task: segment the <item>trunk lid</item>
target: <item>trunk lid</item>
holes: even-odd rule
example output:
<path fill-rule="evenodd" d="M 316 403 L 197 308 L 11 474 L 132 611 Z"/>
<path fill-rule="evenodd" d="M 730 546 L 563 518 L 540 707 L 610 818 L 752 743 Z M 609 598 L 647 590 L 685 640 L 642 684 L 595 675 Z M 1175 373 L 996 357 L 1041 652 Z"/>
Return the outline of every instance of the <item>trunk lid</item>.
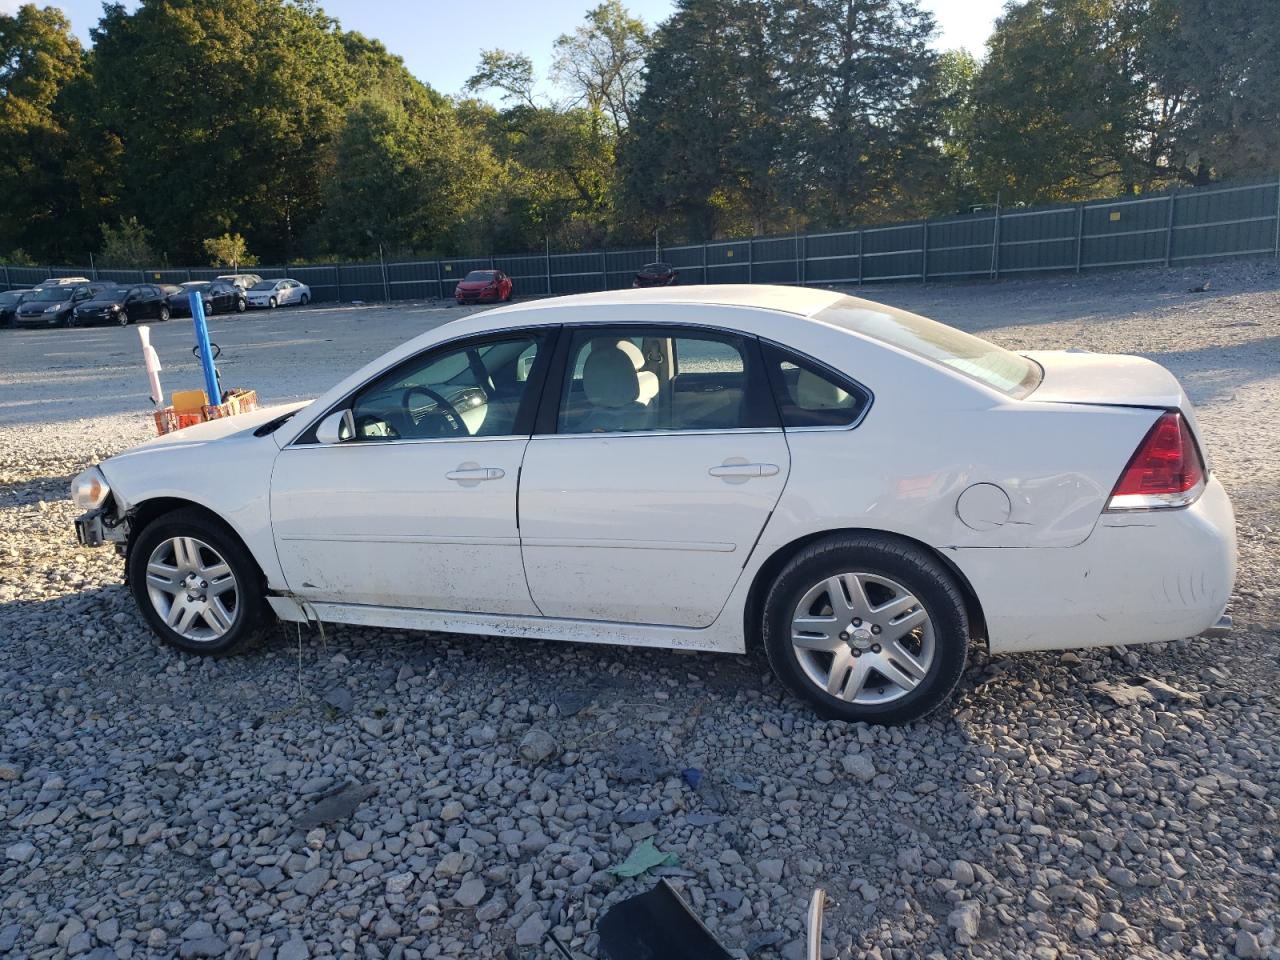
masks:
<path fill-rule="evenodd" d="M 1028 351 L 1023 353 L 1043 368 L 1043 382 L 1025 399 L 1037 402 L 1139 407 L 1180 411 L 1188 423 L 1207 466 L 1209 461 L 1191 402 L 1176 377 L 1161 365 L 1145 358 L 1129 355 L 1098 354 L 1085 351 L 1069 350 L 1065 351 Z"/>

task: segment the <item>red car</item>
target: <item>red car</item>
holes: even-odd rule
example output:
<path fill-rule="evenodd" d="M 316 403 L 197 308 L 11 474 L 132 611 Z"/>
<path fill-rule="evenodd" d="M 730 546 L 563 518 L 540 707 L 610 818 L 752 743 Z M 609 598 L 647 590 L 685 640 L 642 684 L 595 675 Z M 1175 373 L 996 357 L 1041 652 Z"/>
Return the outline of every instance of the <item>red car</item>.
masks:
<path fill-rule="evenodd" d="M 500 270 L 473 270 L 467 274 L 465 278 L 458 283 L 455 289 L 455 298 L 459 304 L 474 303 L 484 301 L 499 302 L 511 300 L 512 291 L 512 280 Z"/>
<path fill-rule="evenodd" d="M 674 285 L 678 283 L 678 271 L 670 264 L 663 262 L 657 262 L 643 265 L 635 276 L 632 287 L 639 288 Z"/>

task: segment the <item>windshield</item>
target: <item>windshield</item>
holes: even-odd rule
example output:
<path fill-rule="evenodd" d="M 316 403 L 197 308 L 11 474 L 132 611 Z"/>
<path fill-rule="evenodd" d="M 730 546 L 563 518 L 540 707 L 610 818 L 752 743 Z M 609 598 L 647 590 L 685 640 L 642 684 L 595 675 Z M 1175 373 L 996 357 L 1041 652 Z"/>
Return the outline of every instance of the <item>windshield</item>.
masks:
<path fill-rule="evenodd" d="M 466 275 L 463 282 L 485 282 L 493 280 L 497 274 L 493 271 L 476 270 L 478 271 L 472 271 Z"/>
<path fill-rule="evenodd" d="M 178 285 L 184 290 L 202 289 L 209 286 L 209 281 L 189 281 Z"/>
<path fill-rule="evenodd" d="M 104 301 L 123 300 L 128 292 L 128 288 L 116 287 L 106 287 L 91 294 L 91 299 L 95 300 Z"/>
<path fill-rule="evenodd" d="M 75 288 L 68 286 L 61 286 L 43 289 L 33 297 L 31 299 L 38 302 L 56 302 L 70 299 Z"/>
<path fill-rule="evenodd" d="M 0 305 L 9 305 L 18 303 L 22 299 L 22 294 L 18 292 L 0 292 Z"/>
<path fill-rule="evenodd" d="M 274 289 L 276 285 L 277 281 L 267 280 L 256 282 L 250 289 L 253 290 L 260 290 L 262 291 Z"/>
<path fill-rule="evenodd" d="M 896 308 L 844 296 L 833 305 L 815 314 L 815 319 L 869 337 L 945 366 L 1015 398 L 1025 397 L 1037 387 L 1042 375 L 1039 366 L 1029 359 L 947 325 Z"/>
<path fill-rule="evenodd" d="M 672 269 L 670 265 L 665 263 L 651 263 L 642 267 L 640 272 L 650 274 L 670 272 Z"/>

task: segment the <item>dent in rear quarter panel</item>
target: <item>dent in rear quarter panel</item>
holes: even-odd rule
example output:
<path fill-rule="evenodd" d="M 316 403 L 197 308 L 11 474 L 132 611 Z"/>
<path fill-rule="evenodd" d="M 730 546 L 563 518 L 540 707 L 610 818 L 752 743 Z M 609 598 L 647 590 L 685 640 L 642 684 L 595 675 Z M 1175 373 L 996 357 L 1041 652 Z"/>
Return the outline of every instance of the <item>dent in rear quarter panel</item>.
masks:
<path fill-rule="evenodd" d="M 946 553 L 969 580 L 984 605 L 992 654 L 1166 641 L 1199 634 L 1217 620 L 1227 604 L 1235 580 L 1236 550 L 1233 510 L 1221 483 L 1212 477 L 1199 501 L 1186 508 L 1106 514 L 1086 543 L 1064 550 L 1036 549 L 1025 551 L 958 549 Z"/>
<path fill-rule="evenodd" d="M 879 393 L 869 417 L 854 430 L 788 431 L 792 473 L 762 544 L 769 547 L 814 533 L 841 528 L 860 528 L 902 534 L 938 548 L 1070 547 L 1087 540 L 1118 477 L 1158 412 L 1128 408 L 1083 407 L 1010 401 L 984 408 L 928 409 L 917 403 L 896 407 L 895 397 Z M 1007 522 L 982 530 L 971 529 L 957 516 L 957 501 L 965 490 L 978 483 L 996 485 L 1007 494 L 1011 505 Z"/>

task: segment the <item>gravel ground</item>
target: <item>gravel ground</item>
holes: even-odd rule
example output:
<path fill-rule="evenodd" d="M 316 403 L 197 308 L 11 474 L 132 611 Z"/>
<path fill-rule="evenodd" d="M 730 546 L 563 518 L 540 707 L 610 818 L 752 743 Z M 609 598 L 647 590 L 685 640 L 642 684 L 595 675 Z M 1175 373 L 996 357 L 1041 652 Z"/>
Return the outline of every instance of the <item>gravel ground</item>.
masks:
<path fill-rule="evenodd" d="M 321 634 L 289 630 L 245 655 L 205 661 L 159 646 L 133 609 L 114 553 L 75 547 L 65 483 L 80 468 L 148 435 L 133 331 L 0 331 L 0 893 L 0 953 L 21 957 L 543 957 L 553 935 L 579 956 L 597 957 L 596 923 L 603 909 L 667 876 L 728 947 L 753 957 L 800 957 L 805 904 L 817 884 L 830 891 L 825 957 L 1278 957 L 1277 796 L 1280 789 L 1277 658 L 1280 455 L 1280 271 L 1272 261 L 1204 268 L 967 285 L 868 288 L 867 293 L 1021 348 L 1066 346 L 1149 355 L 1174 370 L 1197 403 L 1212 455 L 1238 510 L 1241 562 L 1232 639 L 975 660 L 952 713 L 900 730 L 820 722 L 780 690 L 762 659 L 330 627 Z M 252 384 L 279 400 L 314 394 L 359 362 L 461 311 L 426 305 L 296 310 L 213 322 L 229 382 Z M 168 386 L 195 380 L 184 322 L 156 330 Z M 679 863 L 624 881 L 606 872 L 647 839 Z M 1186 292 L 1208 277 L 1209 293 Z"/>

